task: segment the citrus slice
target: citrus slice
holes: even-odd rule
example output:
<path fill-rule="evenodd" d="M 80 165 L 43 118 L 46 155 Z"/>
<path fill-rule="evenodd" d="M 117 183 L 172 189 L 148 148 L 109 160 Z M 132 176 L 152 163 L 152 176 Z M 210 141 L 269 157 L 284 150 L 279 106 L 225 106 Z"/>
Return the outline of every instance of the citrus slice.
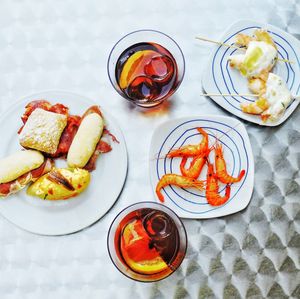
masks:
<path fill-rule="evenodd" d="M 153 274 L 158 273 L 168 268 L 168 266 L 161 257 L 157 251 L 153 246 L 151 249 L 151 240 L 145 230 L 141 221 L 142 220 L 134 220 L 126 225 L 123 231 L 121 242 L 121 251 L 124 259 L 127 265 L 134 271 L 143 274 Z"/>
<path fill-rule="evenodd" d="M 120 75 L 119 84 L 121 89 L 125 89 L 135 77 L 143 74 L 143 65 L 149 61 L 145 61 L 145 59 L 150 60 L 153 55 L 157 55 L 157 52 L 156 52 L 152 50 L 142 50 L 136 52 L 128 58 L 124 65 Z M 141 73 L 139 69 L 141 69 Z"/>

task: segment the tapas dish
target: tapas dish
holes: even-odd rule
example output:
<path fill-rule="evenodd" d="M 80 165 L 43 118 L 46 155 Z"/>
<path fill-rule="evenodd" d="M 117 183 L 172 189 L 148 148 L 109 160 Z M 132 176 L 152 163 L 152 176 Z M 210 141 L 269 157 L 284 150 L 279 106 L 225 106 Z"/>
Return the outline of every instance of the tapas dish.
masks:
<path fill-rule="evenodd" d="M 252 21 L 243 20 L 234 24 L 227 30 L 210 58 L 207 69 L 202 79 L 203 88 L 208 96 L 225 109 L 239 117 L 252 122 L 265 126 L 275 126 L 280 124 L 286 120 L 298 106 L 299 100 L 300 78 L 300 63 L 298 55 L 300 47 L 300 42 L 295 38 L 289 34 L 271 25 L 265 25 Z"/>
<path fill-rule="evenodd" d="M 115 136 L 110 133 L 105 127 L 104 120 L 101 112 L 99 106 L 93 106 L 89 108 L 82 117 L 78 116 L 69 115 L 69 108 L 60 103 L 52 105 L 51 103 L 45 100 L 33 100 L 25 106 L 25 111 L 22 117 L 23 125 L 18 131 L 20 144 L 25 149 L 18 153 L 2 160 L 1 168 L 4 173 L 4 179 L 3 184 L 0 183 L 0 190 L 3 189 L 1 196 L 7 196 L 24 188 L 28 183 L 34 182 L 29 188 L 27 194 L 32 196 L 36 196 L 46 200 L 66 200 L 79 194 L 86 189 L 90 181 L 90 172 L 96 169 L 96 161 L 100 154 L 110 152 L 112 149 L 111 145 L 101 139 L 104 132 L 110 136 L 113 142 L 119 143 Z M 50 167 L 54 165 L 54 159 L 58 158 L 66 158 L 69 169 L 58 169 Z M 44 163 L 44 155 L 52 158 L 53 160 Z M 14 173 L 13 180 L 9 187 L 10 172 Z M 19 174 L 24 176 L 18 179 Z"/>
<path fill-rule="evenodd" d="M 18 192 L 24 188 L 29 184 L 35 182 L 39 177 L 48 172 L 52 169 L 53 165 L 53 161 L 49 158 L 45 158 L 40 152 L 32 150 L 23 150 L 14 153 L 4 158 L 0 159 L 0 197 L 6 197 L 10 195 Z"/>
<path fill-rule="evenodd" d="M 121 132 L 111 115 L 89 100 L 71 93 L 57 92 L 49 92 L 26 97 L 4 114 L 0 120 L 0 130 L 3 134 L 3 146 L 0 150 L 0 193 L 3 198 L 0 202 L 0 213 L 11 221 L 25 229 L 42 234 L 62 234 L 69 233 L 90 225 L 104 215 L 114 203 L 118 196 L 125 180 L 127 169 L 127 157 L 125 143 Z M 22 212 L 21 220 L 17 215 Z M 27 191 L 21 190 L 28 186 Z M 118 167 L 118 173 L 113 172 Z"/>
<path fill-rule="evenodd" d="M 249 203 L 252 193 L 254 181 L 254 164 L 250 142 L 245 128 L 242 123 L 235 119 L 216 115 L 210 116 L 187 117 L 171 120 L 158 127 L 153 134 L 150 151 L 150 175 L 152 187 L 157 200 L 165 204 L 183 218 L 210 218 L 224 216 L 244 209 Z"/>

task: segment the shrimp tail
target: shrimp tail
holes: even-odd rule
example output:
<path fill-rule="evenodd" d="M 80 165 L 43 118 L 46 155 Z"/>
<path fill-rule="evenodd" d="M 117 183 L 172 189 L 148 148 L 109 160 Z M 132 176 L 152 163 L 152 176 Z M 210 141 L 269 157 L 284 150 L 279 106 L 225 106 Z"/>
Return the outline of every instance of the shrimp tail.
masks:
<path fill-rule="evenodd" d="M 162 203 L 164 202 L 164 197 L 161 192 L 161 190 L 165 185 L 166 184 L 165 179 L 162 178 L 158 183 L 156 187 L 156 190 L 155 191 L 157 196 Z"/>
<path fill-rule="evenodd" d="M 204 181 L 195 181 L 192 187 L 193 187 L 201 191 L 205 190 L 204 189 L 205 183 Z"/>
<path fill-rule="evenodd" d="M 242 180 L 241 179 L 244 177 L 245 173 L 245 170 L 243 169 L 240 173 L 237 179 L 238 179 L 238 182 Z"/>
<path fill-rule="evenodd" d="M 207 136 L 207 134 L 205 130 L 200 127 L 198 127 L 197 130 L 199 133 L 205 137 Z"/>
<path fill-rule="evenodd" d="M 156 188 L 156 194 L 157 196 L 161 203 L 162 202 L 163 204 L 164 200 L 164 197 L 161 192 L 161 189 Z"/>
<path fill-rule="evenodd" d="M 225 184 L 231 184 L 235 183 L 240 182 L 242 178 L 243 178 L 245 174 L 245 170 L 242 170 L 239 175 L 238 177 L 233 177 L 228 174 L 226 174 L 228 173 L 224 170 L 216 174 L 216 178 L 221 182 Z"/>

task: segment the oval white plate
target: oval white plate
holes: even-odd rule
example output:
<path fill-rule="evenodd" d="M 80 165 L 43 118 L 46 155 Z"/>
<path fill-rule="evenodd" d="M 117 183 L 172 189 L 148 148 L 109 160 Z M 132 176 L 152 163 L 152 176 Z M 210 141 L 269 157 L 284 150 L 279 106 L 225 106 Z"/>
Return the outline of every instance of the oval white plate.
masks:
<path fill-rule="evenodd" d="M 227 170 L 232 176 L 237 176 L 243 168 L 246 172 L 244 178 L 238 183 L 231 185 L 231 195 L 228 201 L 222 206 L 215 207 L 208 204 L 205 197 L 205 191 L 200 191 L 193 189 L 185 189 L 172 186 L 168 186 L 163 189 L 162 193 L 165 199 L 165 204 L 181 217 L 186 218 L 211 218 L 223 216 L 237 212 L 245 208 L 248 204 L 251 198 L 254 184 L 254 162 L 249 137 L 243 124 L 235 118 L 212 115 L 210 116 L 204 116 L 188 117 L 171 120 L 163 124 L 156 129 L 153 135 L 150 150 L 150 174 L 152 186 L 154 191 L 159 180 L 164 174 L 171 173 L 181 174 L 179 166 L 181 159 L 177 158 L 170 159 L 166 158 L 166 154 L 173 148 L 178 148 L 184 145 L 200 143 L 202 137 L 195 128 L 201 127 L 209 133 L 210 146 L 214 145 L 217 137 L 223 146 L 225 159 L 227 163 Z M 207 165 L 205 165 L 200 175 L 199 180 L 206 180 Z M 224 185 L 220 183 L 220 194 L 224 195 Z M 209 157 L 210 162 L 214 162 L 214 153 L 212 152 Z"/>
<path fill-rule="evenodd" d="M 44 201 L 38 198 L 28 196 L 25 189 L 17 193 L 6 198 L 0 199 L 0 213 L 7 219 L 19 227 L 31 232 L 46 235 L 59 235 L 72 233 L 80 230 L 92 224 L 98 220 L 112 207 L 119 195 L 122 189 L 126 178 L 127 170 L 127 152 L 124 138 L 120 129 L 113 117 L 106 111 L 102 109 L 108 129 L 114 134 L 119 141 L 119 144 L 112 142 L 113 151 L 99 157 L 97 164 L 97 169 L 91 173 L 91 182 L 88 188 L 83 193 L 76 197 L 63 201 Z M 20 149 L 17 132 L 22 123 L 20 117 L 24 112 L 24 108 L 27 103 L 33 100 L 42 99 L 48 100 L 52 103 L 62 103 L 70 108 L 70 113 L 81 115 L 91 106 L 97 104 L 86 97 L 67 92 L 54 91 L 50 91 L 27 96 L 12 106 L 0 119 L 0 132 L 1 138 L 0 157 L 4 157 L 11 153 Z M 60 167 L 66 166 L 66 162 L 57 160 L 56 165 Z"/>
<path fill-rule="evenodd" d="M 241 33 L 252 35 L 254 31 L 259 28 L 263 28 L 268 30 L 276 44 L 278 48 L 279 58 L 287 59 L 293 61 L 293 64 L 278 61 L 272 72 L 282 77 L 293 95 L 299 95 L 300 85 L 300 43 L 295 37 L 272 25 L 259 23 L 254 21 L 246 20 L 242 20 L 233 24 L 223 35 L 219 40 L 229 44 L 234 44 L 236 34 Z M 209 60 L 207 67 L 203 73 L 202 82 L 203 87 L 206 93 L 243 94 L 249 94 L 250 93 L 247 87 L 247 79 L 242 76 L 237 70 L 230 67 L 228 61 L 228 57 L 240 50 L 224 47 L 226 46 L 216 46 Z M 253 102 L 256 98 L 229 96 L 210 96 L 214 101 L 222 107 L 233 114 L 241 118 L 254 123 L 265 126 L 277 126 L 284 122 L 293 112 L 299 104 L 299 100 L 294 100 L 289 106 L 282 117 L 278 120 L 274 122 L 271 121 L 263 122 L 259 116 L 243 113 L 240 108 L 240 102 Z"/>

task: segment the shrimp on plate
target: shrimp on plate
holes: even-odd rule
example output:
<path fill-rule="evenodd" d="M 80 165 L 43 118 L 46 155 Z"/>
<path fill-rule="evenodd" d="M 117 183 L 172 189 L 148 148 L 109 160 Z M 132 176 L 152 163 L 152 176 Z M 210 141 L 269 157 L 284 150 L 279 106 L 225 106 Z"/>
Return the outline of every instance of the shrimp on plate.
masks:
<path fill-rule="evenodd" d="M 223 153 L 223 149 L 220 143 L 215 146 L 215 160 L 216 174 L 216 178 L 221 182 L 225 184 L 230 184 L 240 182 L 242 178 L 243 178 L 245 174 L 245 170 L 242 170 L 238 176 L 239 177 L 234 177 L 229 175 L 227 171 L 227 168 Z"/>
<path fill-rule="evenodd" d="M 194 157 L 191 163 L 189 168 L 185 168 L 185 167 L 188 157 L 184 156 L 180 164 L 180 170 L 183 176 L 191 178 L 196 179 L 198 178 L 202 170 L 204 165 L 206 164 L 210 151 L 210 149 L 209 149 L 201 155 L 197 156 Z"/>
<path fill-rule="evenodd" d="M 170 151 L 167 155 L 168 158 L 178 157 L 189 156 L 196 156 L 201 155 L 206 152 L 208 148 L 208 144 L 209 140 L 208 135 L 205 131 L 205 130 L 201 128 L 197 128 L 197 130 L 203 137 L 200 143 L 199 143 L 195 145 L 186 145 L 178 149 L 174 149 Z"/>
<path fill-rule="evenodd" d="M 214 172 L 214 168 L 212 164 L 208 162 L 207 178 L 206 183 L 206 198 L 209 204 L 213 206 L 219 206 L 227 202 L 230 197 L 231 188 L 230 185 L 226 185 L 225 193 L 224 197 L 219 194 L 219 187 L 218 180 Z"/>
<path fill-rule="evenodd" d="M 183 188 L 194 188 L 203 191 L 205 182 L 203 181 L 199 181 L 195 179 L 190 178 L 175 174 L 164 174 L 157 184 L 156 189 L 156 193 L 158 197 L 161 202 L 164 202 L 164 197 L 161 192 L 161 189 L 169 185 L 172 185 Z"/>

